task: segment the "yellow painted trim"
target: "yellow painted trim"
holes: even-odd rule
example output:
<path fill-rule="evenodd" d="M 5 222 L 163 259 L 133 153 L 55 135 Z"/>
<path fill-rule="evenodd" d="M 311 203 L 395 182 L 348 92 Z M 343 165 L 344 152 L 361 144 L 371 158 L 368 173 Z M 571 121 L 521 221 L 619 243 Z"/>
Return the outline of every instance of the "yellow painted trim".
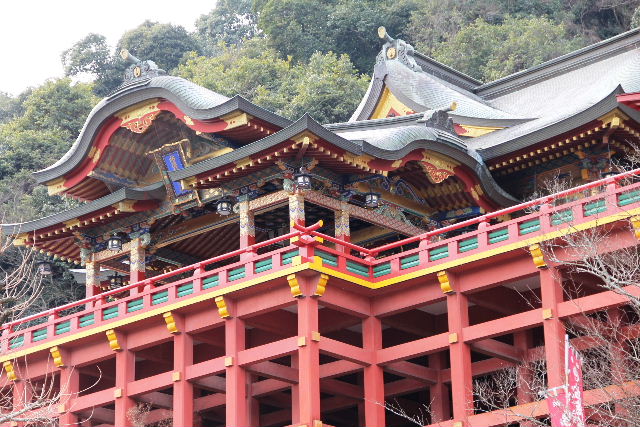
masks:
<path fill-rule="evenodd" d="M 11 360 L 46 349 L 93 335 L 116 329 L 122 326 L 155 316 L 161 316 L 163 313 L 172 311 L 204 301 L 214 299 L 218 296 L 225 295 L 273 279 L 286 276 L 309 268 L 313 263 L 304 263 L 297 266 L 292 267 L 269 274 L 251 279 L 241 283 L 216 290 L 165 306 L 160 307 L 143 313 L 79 332 L 65 337 L 45 342 L 41 344 L 11 353 L 4 354 L 0 356 L 0 363 Z"/>
<path fill-rule="evenodd" d="M 60 193 L 66 189 L 65 184 L 64 186 L 65 178 L 61 177 L 54 180 L 50 181 L 46 183 L 47 189 L 49 195 L 56 195 Z"/>
<path fill-rule="evenodd" d="M 166 312 L 209 300 L 280 277 L 285 277 L 304 270 L 311 270 L 326 274 L 333 277 L 340 278 L 355 284 L 372 289 L 377 289 L 452 268 L 514 250 L 530 246 L 543 241 L 552 239 L 597 226 L 604 225 L 640 214 L 640 207 L 631 210 L 568 227 L 538 236 L 523 240 L 437 265 L 378 282 L 372 283 L 366 279 L 344 273 L 325 267 L 319 257 L 315 256 L 313 262 L 307 262 L 276 272 L 255 278 L 227 287 L 223 288 L 182 301 L 179 301 L 167 306 L 163 306 L 146 312 L 77 333 L 22 350 L 0 356 L 0 363 L 11 360 L 55 346 L 110 330 L 151 317 L 161 315 Z"/>
<path fill-rule="evenodd" d="M 575 232 L 621 220 L 640 214 L 640 207 L 623 213 L 616 214 L 558 230 L 542 235 L 523 240 L 507 245 L 488 250 L 444 263 L 436 265 L 399 276 L 394 277 L 374 283 L 370 282 L 366 279 L 344 273 L 322 266 L 310 265 L 310 269 L 372 289 L 378 289 L 415 278 L 420 277 L 466 264 L 525 247 L 548 240 L 564 236 Z"/>
<path fill-rule="evenodd" d="M 415 112 L 410 108 L 405 105 L 395 97 L 388 87 L 385 87 L 381 96 L 378 102 L 374 111 L 369 119 L 373 119 L 386 118 L 389 112 L 392 108 L 401 115 L 407 115 Z"/>
<path fill-rule="evenodd" d="M 504 127 L 477 126 L 471 125 L 460 124 L 458 125 L 467 131 L 460 136 L 471 137 L 478 137 L 492 132 L 497 130 L 504 129 Z"/>
<path fill-rule="evenodd" d="M 225 130 L 227 130 L 248 124 L 253 117 L 246 113 L 238 111 L 223 116 L 220 118 L 228 124 Z"/>

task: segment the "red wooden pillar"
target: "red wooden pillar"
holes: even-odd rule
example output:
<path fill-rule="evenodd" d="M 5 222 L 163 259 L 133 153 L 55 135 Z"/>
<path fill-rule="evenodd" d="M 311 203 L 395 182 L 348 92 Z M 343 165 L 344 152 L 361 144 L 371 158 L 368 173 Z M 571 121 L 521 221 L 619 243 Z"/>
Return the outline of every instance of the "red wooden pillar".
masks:
<path fill-rule="evenodd" d="M 71 366 L 61 368 L 59 373 L 60 377 L 60 392 L 62 397 L 60 405 L 64 406 L 64 411 L 66 411 L 59 416 L 59 426 L 75 426 L 78 422 L 78 417 L 71 411 L 73 408 L 73 400 L 77 398 L 80 391 L 79 370 Z M 62 411 L 62 407 L 58 409 Z"/>
<path fill-rule="evenodd" d="M 243 201 L 239 203 L 239 216 L 240 238 L 240 249 L 249 247 L 255 243 L 255 228 L 253 212 L 249 210 L 249 201 Z M 243 260 L 251 257 L 251 254 L 247 253 L 243 253 L 240 258 Z"/>
<path fill-rule="evenodd" d="M 298 312 L 298 361 L 299 365 L 298 402 L 298 419 L 300 423 L 314 425 L 314 421 L 321 420 L 320 395 L 319 347 L 318 299 L 310 296 L 320 280 L 320 275 L 304 276 L 296 274 L 296 277 L 305 296 L 300 297 L 297 304 Z"/>
<path fill-rule="evenodd" d="M 558 304 L 563 301 L 562 274 L 560 270 L 554 267 L 550 267 L 540 270 L 541 295 L 543 314 L 543 324 L 545 347 L 546 368 L 547 372 L 549 389 L 561 386 L 565 383 L 564 358 L 565 348 L 565 327 L 558 317 Z"/>
<path fill-rule="evenodd" d="M 603 336 L 611 335 L 609 347 L 610 355 L 610 365 L 612 384 L 621 384 L 633 379 L 635 374 L 629 372 L 632 368 L 628 365 L 630 360 L 629 353 L 630 349 L 628 343 L 621 332 L 623 327 L 625 326 L 624 313 L 620 308 L 616 307 L 607 310 L 608 319 L 608 323 L 605 327 L 610 329 L 602 331 Z M 629 399 L 623 400 L 615 402 L 614 410 L 619 420 L 631 419 L 632 415 L 629 410 L 632 404 Z M 624 422 L 619 421 L 616 425 L 624 425 Z"/>
<path fill-rule="evenodd" d="M 365 421 L 364 427 L 385 427 L 385 400 L 383 370 L 377 363 L 364 367 L 364 395 L 365 399 L 364 403 Z M 371 315 L 362 322 L 363 346 L 364 350 L 376 351 L 382 348 L 382 324 L 380 319 Z"/>
<path fill-rule="evenodd" d="M 291 412 L 292 424 L 300 423 L 300 408 L 299 404 L 300 400 L 300 390 L 298 384 L 292 384 L 291 389 Z M 291 354 L 291 367 L 299 371 L 299 359 L 298 354 Z"/>
<path fill-rule="evenodd" d="M 18 379 L 18 380 L 13 381 L 13 390 L 12 403 L 13 411 L 15 411 L 23 408 L 26 403 L 30 401 L 32 397 L 30 391 L 29 387 L 27 387 L 26 382 L 23 380 Z M 25 424 L 21 422 L 14 425 L 19 426 L 25 425 Z"/>
<path fill-rule="evenodd" d="M 142 239 L 138 237 L 131 240 L 130 251 L 130 283 L 135 283 L 144 280 L 146 277 L 146 261 L 145 263 L 146 252 L 142 242 Z"/>
<path fill-rule="evenodd" d="M 246 343 L 246 337 L 245 324 L 243 320 L 237 317 L 230 317 L 225 322 L 225 347 L 226 357 L 225 361 L 226 369 L 226 427 L 249 427 L 249 423 L 247 399 L 247 376 L 246 372 L 237 362 L 239 352 L 245 349 Z M 227 305 L 232 313 L 236 312 L 233 309 L 234 301 L 228 301 Z"/>
<path fill-rule="evenodd" d="M 441 352 L 439 353 L 428 355 L 429 367 L 437 371 L 438 373 L 438 382 L 429 387 L 431 404 L 432 424 L 450 419 L 450 404 L 449 391 L 447 386 L 442 380 L 442 372 L 445 368 L 446 364 L 446 353 Z"/>
<path fill-rule="evenodd" d="M 121 349 L 116 352 L 115 383 L 114 399 L 115 397 L 115 420 L 114 425 L 120 427 L 128 427 L 132 425 L 128 415 L 129 410 L 135 406 L 135 402 L 128 396 L 128 384 L 134 381 L 135 377 L 135 356 L 133 352 L 128 349 L 127 336 L 121 333 L 117 333 L 117 341 Z"/>
<path fill-rule="evenodd" d="M 447 300 L 450 361 L 453 418 L 457 421 L 467 425 L 468 416 L 473 414 L 473 395 L 472 382 L 471 351 L 469 345 L 464 342 L 463 333 L 463 328 L 469 326 L 468 303 L 467 297 L 459 291 L 448 293 Z M 448 277 L 454 291 L 457 287 L 455 282 L 451 281 L 455 279 L 449 272 Z"/>
<path fill-rule="evenodd" d="M 173 378 L 174 382 L 173 395 L 173 426 L 194 426 L 194 389 L 193 384 L 186 380 L 185 376 L 187 367 L 193 364 L 193 337 L 184 331 L 184 319 L 176 313 L 172 313 L 177 325 L 179 332 L 174 335 L 174 367 Z"/>
<path fill-rule="evenodd" d="M 532 402 L 537 399 L 534 395 L 535 390 L 532 390 L 533 381 L 534 377 L 534 373 L 531 368 L 530 364 L 527 363 L 527 354 L 533 343 L 531 331 L 530 330 L 514 332 L 514 347 L 520 350 L 525 359 L 523 364 L 516 367 L 517 371 L 517 388 L 516 392 L 517 400 L 517 404 L 520 405 Z M 520 427 L 533 427 L 535 424 L 531 421 L 520 421 Z"/>

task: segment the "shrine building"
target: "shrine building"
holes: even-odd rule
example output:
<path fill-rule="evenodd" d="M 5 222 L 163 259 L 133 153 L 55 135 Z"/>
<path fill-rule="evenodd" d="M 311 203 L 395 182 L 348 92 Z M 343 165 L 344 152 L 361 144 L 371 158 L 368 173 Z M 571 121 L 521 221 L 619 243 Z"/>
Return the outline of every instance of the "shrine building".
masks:
<path fill-rule="evenodd" d="M 475 405 L 471 381 L 534 356 L 546 360 L 549 389 L 564 382 L 564 320 L 581 312 L 610 311 L 624 302 L 586 277 L 582 293 L 567 301 L 563 269 L 546 258 L 539 244 L 566 234 L 607 224 L 618 247 L 638 245 L 629 221 L 640 227 L 640 184 L 620 170 L 640 142 L 640 30 L 633 30 L 493 82 L 483 83 L 423 55 L 380 29 L 381 46 L 367 93 L 347 123 L 320 124 L 306 113 L 293 122 L 237 96 L 229 98 L 162 71 L 152 60 L 140 60 L 125 51 L 122 57 L 131 63 L 120 86 L 92 109 L 76 142 L 58 162 L 33 175 L 51 194 L 82 201 L 76 207 L 44 218 L 2 226 L 2 233 L 14 237 L 14 244 L 37 250 L 42 274 L 50 273 L 53 259 L 73 264 L 78 279 L 86 285 L 86 299 L 3 325 L 0 336 L 1 388 L 14 390 L 14 408 L 22 407 L 25 386 L 52 376 L 65 397 L 56 407 L 60 425 L 132 427 L 131 410 L 143 402 L 147 404 L 146 425 L 217 427 L 354 427 L 414 426 L 384 407 L 390 401 L 413 413 L 430 404 L 427 426 L 504 426 L 504 416 Z M 568 180 L 578 189 L 532 202 L 550 180 Z M 586 390 L 585 403 L 594 402 L 596 391 Z M 547 417 L 546 404 L 537 416 Z M 514 405 L 530 403 L 525 396 Z"/>

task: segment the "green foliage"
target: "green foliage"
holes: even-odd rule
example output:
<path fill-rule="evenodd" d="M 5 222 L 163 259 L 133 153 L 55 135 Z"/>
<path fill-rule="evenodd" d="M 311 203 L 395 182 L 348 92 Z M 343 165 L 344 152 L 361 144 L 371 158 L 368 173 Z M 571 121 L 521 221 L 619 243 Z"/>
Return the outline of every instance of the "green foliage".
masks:
<path fill-rule="evenodd" d="M 502 24 L 490 24 L 479 18 L 472 24 L 464 27 L 451 39 L 440 44 L 433 52 L 434 58 L 480 80 L 491 81 L 538 64 L 581 47 L 585 42 L 579 38 L 570 36 L 564 25 L 555 23 L 547 18 L 518 18 L 507 16 Z"/>
<path fill-rule="evenodd" d="M 216 57 L 192 56 L 177 69 L 177 74 L 209 89 L 228 96 L 239 94 L 253 102 L 282 115 L 294 119 L 308 111 L 319 122 L 333 122 L 347 119 L 363 95 L 369 79 L 358 75 L 346 55 L 339 56 L 332 53 L 325 54 L 317 53 L 313 55 L 308 63 L 293 64 L 290 60 L 281 59 L 275 50 L 267 46 L 264 39 L 253 39 L 240 46 L 220 46 L 221 54 Z"/>
<path fill-rule="evenodd" d="M 104 73 L 106 68 L 110 65 L 111 57 L 105 36 L 95 33 L 91 33 L 76 43 L 70 48 L 64 51 L 61 56 L 62 62 L 64 67 L 65 75 L 76 75 L 82 73 L 88 73 L 96 76 Z"/>
<path fill-rule="evenodd" d="M 162 69 L 170 71 L 177 67 L 185 54 L 192 51 L 199 52 L 200 48 L 195 38 L 191 35 L 181 26 L 176 26 L 169 24 L 163 24 L 155 22 L 146 21 L 136 28 L 125 32 L 117 44 L 117 53 L 122 49 L 127 49 L 134 55 L 143 60 L 152 60 Z"/>
<path fill-rule="evenodd" d="M 197 36 L 199 39 L 204 51 L 209 54 L 216 53 L 215 48 L 221 42 L 228 44 L 238 44 L 246 39 L 250 39 L 258 35 L 259 31 L 257 24 L 258 19 L 256 14 L 253 9 L 253 4 L 252 0 L 221 0 L 216 3 L 216 7 L 207 14 L 201 15 L 196 22 Z"/>
<path fill-rule="evenodd" d="M 23 103 L 24 113 L 17 119 L 19 128 L 25 130 L 41 131 L 46 130 L 61 131 L 68 141 L 73 141 L 78 135 L 91 108 L 97 103 L 97 99 L 93 94 L 91 85 L 82 83 L 72 84 L 69 78 L 48 81 L 33 91 Z"/>

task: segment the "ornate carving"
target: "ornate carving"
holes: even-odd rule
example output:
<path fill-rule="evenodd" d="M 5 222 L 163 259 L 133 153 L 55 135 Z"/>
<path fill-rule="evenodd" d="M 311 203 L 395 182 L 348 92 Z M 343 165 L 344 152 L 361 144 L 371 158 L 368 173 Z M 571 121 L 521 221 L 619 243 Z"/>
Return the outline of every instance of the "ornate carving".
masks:
<path fill-rule="evenodd" d="M 114 351 L 119 351 L 122 349 L 118 341 L 118 339 L 115 330 L 111 329 L 105 332 L 105 333 L 107 337 L 110 348 Z"/>
<path fill-rule="evenodd" d="M 3 362 L 3 367 L 8 379 L 11 381 L 15 381 L 18 380 L 18 377 L 13 365 L 11 361 L 7 361 Z"/>
<path fill-rule="evenodd" d="M 386 31 L 383 26 L 378 29 L 378 36 L 387 41 L 384 45 L 381 51 L 376 58 L 376 63 L 381 63 L 387 60 L 391 61 L 396 60 L 402 63 L 412 70 L 418 72 L 423 70 L 416 62 L 414 57 L 415 51 L 413 46 L 400 39 L 393 39 Z"/>
<path fill-rule="evenodd" d="M 442 292 L 446 294 L 453 293 L 454 291 L 452 287 L 446 271 L 441 271 L 437 273 L 438 282 L 439 281 Z"/>
<path fill-rule="evenodd" d="M 125 71 L 124 79 L 126 84 L 134 81 L 147 79 L 167 74 L 164 70 L 160 69 L 154 61 L 148 60 L 141 60 L 132 55 L 125 48 L 119 52 L 122 59 L 131 63 L 131 64 Z"/>
<path fill-rule="evenodd" d="M 325 274 L 321 274 L 319 278 L 318 284 L 315 291 L 314 296 L 318 296 L 319 297 L 323 296 L 326 290 L 326 285 L 328 281 L 329 277 L 329 276 Z"/>
<path fill-rule="evenodd" d="M 531 254 L 534 263 L 536 267 L 542 269 L 542 268 L 546 268 L 548 267 L 546 263 L 544 258 L 544 254 L 539 244 L 535 244 L 528 247 Z"/>
<path fill-rule="evenodd" d="M 292 295 L 294 298 L 298 298 L 303 296 L 297 278 L 295 274 L 292 274 L 287 276 L 287 280 L 290 287 L 290 291 Z"/>
<path fill-rule="evenodd" d="M 222 319 L 226 319 L 231 317 L 228 307 L 225 300 L 223 296 L 217 296 L 215 299 L 216 307 L 217 305 L 219 315 Z"/>
<path fill-rule="evenodd" d="M 163 313 L 163 315 L 168 331 L 172 334 L 176 334 L 180 332 L 178 328 L 174 317 L 172 313 L 170 312 Z"/>
<path fill-rule="evenodd" d="M 59 348 L 60 347 L 55 346 L 49 349 L 52 356 L 53 362 L 55 366 L 60 368 L 65 366 L 64 362 L 63 361 L 61 352 Z"/>
<path fill-rule="evenodd" d="M 424 123 L 426 127 L 428 127 L 444 131 L 456 136 L 453 120 L 448 113 L 456 109 L 458 105 L 454 102 L 451 106 L 446 108 L 433 110 L 426 110 L 422 118 L 417 123 Z"/>
<path fill-rule="evenodd" d="M 161 112 L 158 107 L 160 100 L 154 100 L 152 101 L 136 105 L 120 112 L 116 116 L 122 120 L 121 127 L 124 127 L 135 133 L 144 133 L 151 125 L 154 120 L 158 115 Z"/>

